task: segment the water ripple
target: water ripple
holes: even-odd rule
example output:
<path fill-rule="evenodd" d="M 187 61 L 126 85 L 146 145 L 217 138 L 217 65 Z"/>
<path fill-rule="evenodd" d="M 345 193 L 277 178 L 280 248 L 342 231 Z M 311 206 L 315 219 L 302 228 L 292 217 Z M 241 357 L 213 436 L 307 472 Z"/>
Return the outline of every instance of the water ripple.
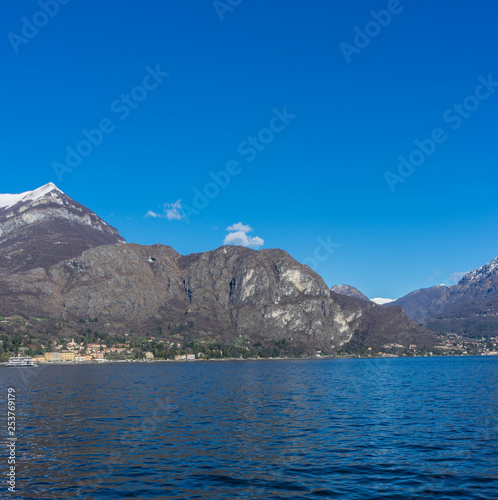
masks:
<path fill-rule="evenodd" d="M 498 490 L 497 358 L 438 358 L 256 362 L 66 366 L 46 367 L 31 377 L 22 377 L 14 370 L 0 369 L 0 388 L 15 387 L 18 394 L 17 497 L 24 499 L 104 498 L 175 499 L 394 499 L 494 499 Z"/>

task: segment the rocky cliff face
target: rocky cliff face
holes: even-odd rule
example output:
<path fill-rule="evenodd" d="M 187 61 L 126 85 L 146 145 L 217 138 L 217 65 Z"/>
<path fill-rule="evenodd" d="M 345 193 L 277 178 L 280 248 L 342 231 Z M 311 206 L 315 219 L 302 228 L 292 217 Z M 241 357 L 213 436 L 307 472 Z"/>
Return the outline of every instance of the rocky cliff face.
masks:
<path fill-rule="evenodd" d="M 233 341 L 240 337 L 255 340 L 282 340 L 311 349 L 320 349 L 329 352 L 349 341 L 355 330 L 367 331 L 374 342 L 399 342 L 403 339 L 407 345 L 427 342 L 426 331 L 408 319 L 400 307 L 388 309 L 363 300 L 331 293 L 321 277 L 308 267 L 300 264 L 282 250 L 266 250 L 256 251 L 245 248 L 229 246 L 205 253 L 181 256 L 170 247 L 161 245 L 147 246 L 129 244 L 104 246 L 85 251 L 80 257 L 65 260 L 47 269 L 41 268 L 0 278 L 0 306 L 5 314 L 22 311 L 26 313 L 76 321 L 81 318 L 98 318 L 109 330 L 126 329 L 138 332 L 160 328 L 165 331 L 170 324 L 185 325 L 189 335 L 201 340 Z"/>
<path fill-rule="evenodd" d="M 36 190 L 16 195 L 0 194 L 0 274 L 18 272 L 52 265 L 64 259 L 80 255 L 84 250 L 97 246 L 116 243 L 124 243 L 117 230 L 107 224 L 95 214 L 66 195 L 53 184 L 50 183 Z"/>
<path fill-rule="evenodd" d="M 109 325 L 122 325 L 137 330 L 149 328 L 159 323 L 163 329 L 167 323 L 193 323 L 197 338 L 216 338 L 232 340 L 239 336 L 246 336 L 252 339 L 284 339 L 314 347 L 330 350 L 350 340 L 353 331 L 350 325 L 355 315 L 349 312 L 345 314 L 331 297 L 328 288 L 321 278 L 309 268 L 298 263 L 282 250 L 268 250 L 256 251 L 240 247 L 223 247 L 207 253 L 182 256 L 169 247 L 160 245 L 148 247 L 130 244 L 105 246 L 85 251 L 82 256 L 64 261 L 47 269 L 41 268 L 1 279 L 0 301 L 3 311 L 10 313 L 21 310 L 34 315 L 45 315 L 72 320 L 97 317 Z"/>

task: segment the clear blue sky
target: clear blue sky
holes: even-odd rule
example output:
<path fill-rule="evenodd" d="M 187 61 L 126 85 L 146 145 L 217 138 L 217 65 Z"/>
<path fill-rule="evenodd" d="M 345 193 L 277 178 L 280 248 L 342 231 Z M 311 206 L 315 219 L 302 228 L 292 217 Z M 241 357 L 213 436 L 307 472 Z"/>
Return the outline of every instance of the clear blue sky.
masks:
<path fill-rule="evenodd" d="M 348 282 L 369 296 L 398 297 L 415 289 L 450 282 L 452 275 L 473 269 L 497 256 L 498 95 L 492 82 L 498 81 L 498 3 L 492 0 L 472 2 L 313 0 L 232 0 L 218 3 L 218 13 L 212 0 L 177 1 L 71 0 L 58 7 L 48 0 L 46 17 L 39 2 L 6 0 L 0 17 L 2 89 L 1 192 L 23 192 L 51 182 L 118 228 L 128 242 L 169 244 L 183 254 L 214 249 L 223 244 L 227 227 L 240 222 L 255 229 L 245 236 L 264 239 L 263 248 L 283 248 L 298 260 L 314 265 L 329 285 Z M 440 142 L 424 145 L 432 155 L 411 157 L 418 166 L 398 172 L 399 156 L 410 157 L 416 141 L 435 135 Z M 185 206 L 195 208 L 194 188 L 214 195 L 207 206 L 183 220 L 168 219 L 165 213 L 185 215 Z M 89 154 L 73 169 L 57 177 L 53 163 L 65 164 L 67 145 Z M 85 149 L 83 131 L 102 126 L 106 131 L 98 145 Z M 219 178 L 228 185 L 216 191 L 209 173 L 228 169 L 232 172 Z M 391 189 L 385 177 L 386 170 L 398 176 Z M 180 210 L 166 206 L 180 200 Z M 319 241 L 333 243 L 326 252 Z M 150 210 L 163 217 L 144 217 Z"/>

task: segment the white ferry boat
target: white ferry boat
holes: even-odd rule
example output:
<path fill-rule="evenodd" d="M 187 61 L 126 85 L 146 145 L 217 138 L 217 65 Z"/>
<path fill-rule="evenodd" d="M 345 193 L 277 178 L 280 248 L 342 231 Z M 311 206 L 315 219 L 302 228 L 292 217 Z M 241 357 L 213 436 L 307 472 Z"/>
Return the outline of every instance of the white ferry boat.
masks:
<path fill-rule="evenodd" d="M 36 366 L 33 361 L 33 358 L 29 357 L 11 357 L 6 365 L 8 367 L 29 366 Z"/>

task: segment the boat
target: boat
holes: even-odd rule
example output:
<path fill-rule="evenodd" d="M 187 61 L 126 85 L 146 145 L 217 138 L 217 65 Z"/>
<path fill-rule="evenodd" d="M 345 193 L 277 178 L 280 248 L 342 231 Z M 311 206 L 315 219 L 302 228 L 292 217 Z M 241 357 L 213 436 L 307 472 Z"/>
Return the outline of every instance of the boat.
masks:
<path fill-rule="evenodd" d="M 33 357 L 11 357 L 10 356 L 9 361 L 6 365 L 8 367 L 33 366 L 36 366 L 33 361 Z"/>

